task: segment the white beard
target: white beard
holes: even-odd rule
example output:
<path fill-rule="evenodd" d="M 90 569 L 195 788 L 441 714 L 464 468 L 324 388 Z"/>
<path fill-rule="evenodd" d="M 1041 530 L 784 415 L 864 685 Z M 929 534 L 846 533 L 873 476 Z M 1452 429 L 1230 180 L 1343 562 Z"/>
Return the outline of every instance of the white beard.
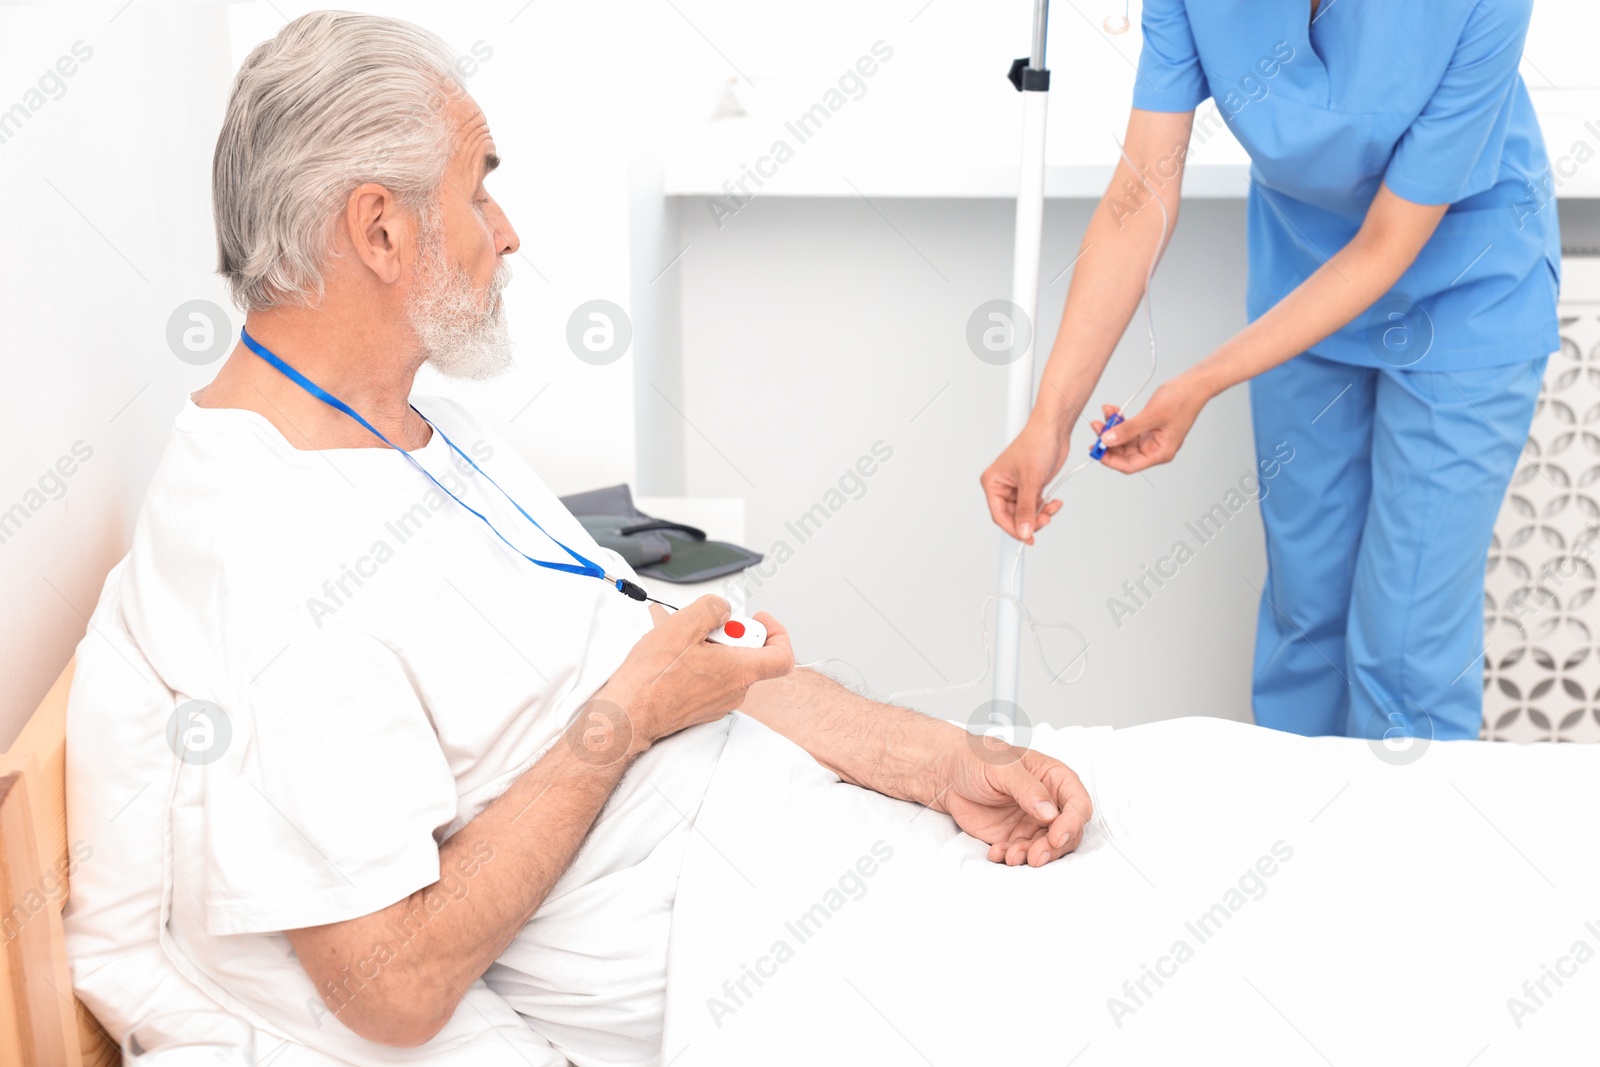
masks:
<path fill-rule="evenodd" d="M 465 271 L 451 267 L 446 260 L 441 227 L 431 224 L 423 236 L 416 292 L 407 311 L 407 320 L 417 338 L 425 360 L 446 377 L 479 380 L 493 377 L 512 367 L 512 347 L 501 294 L 512 276 L 508 263 L 501 259 L 486 290 L 480 292 Z"/>

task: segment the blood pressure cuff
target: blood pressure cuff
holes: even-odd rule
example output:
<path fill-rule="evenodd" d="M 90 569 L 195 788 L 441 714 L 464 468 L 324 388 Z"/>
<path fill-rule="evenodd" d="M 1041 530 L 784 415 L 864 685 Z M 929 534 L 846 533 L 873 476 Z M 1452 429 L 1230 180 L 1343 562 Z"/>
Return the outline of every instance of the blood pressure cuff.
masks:
<path fill-rule="evenodd" d="M 674 583 L 702 582 L 737 572 L 762 560 L 764 556 L 734 544 L 708 540 L 704 532 L 694 527 L 647 515 L 634 506 L 629 487 L 625 484 L 563 497 L 562 502 L 601 546 L 616 551 L 639 574 Z"/>

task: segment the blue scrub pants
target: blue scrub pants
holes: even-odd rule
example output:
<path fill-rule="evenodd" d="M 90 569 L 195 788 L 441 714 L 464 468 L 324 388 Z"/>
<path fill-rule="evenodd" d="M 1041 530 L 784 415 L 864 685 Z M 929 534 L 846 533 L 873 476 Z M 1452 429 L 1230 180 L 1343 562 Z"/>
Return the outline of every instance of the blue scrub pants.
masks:
<path fill-rule="evenodd" d="M 1481 727 L 1484 576 L 1492 529 L 1532 420 L 1548 357 L 1484 370 L 1442 372 L 1360 367 L 1302 354 L 1252 380 L 1250 392 L 1256 449 L 1261 459 L 1285 454 L 1280 441 L 1294 448 L 1292 458 L 1265 487 L 1261 506 L 1269 565 L 1259 614 L 1253 678 L 1253 705 L 1257 724 L 1300 734 L 1379 738 L 1389 732 L 1440 739 L 1477 738 Z"/>

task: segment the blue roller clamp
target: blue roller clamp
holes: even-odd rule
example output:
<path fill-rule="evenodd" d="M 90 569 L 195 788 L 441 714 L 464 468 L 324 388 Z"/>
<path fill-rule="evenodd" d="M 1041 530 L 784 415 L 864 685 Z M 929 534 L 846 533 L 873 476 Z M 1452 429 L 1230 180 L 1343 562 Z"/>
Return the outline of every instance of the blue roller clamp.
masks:
<path fill-rule="evenodd" d="M 1101 434 L 1097 439 L 1095 444 L 1090 450 L 1089 455 L 1093 460 L 1101 461 L 1106 453 L 1106 447 L 1102 440 L 1104 432 L 1125 421 L 1123 415 L 1119 413 L 1112 413 L 1105 422 Z"/>

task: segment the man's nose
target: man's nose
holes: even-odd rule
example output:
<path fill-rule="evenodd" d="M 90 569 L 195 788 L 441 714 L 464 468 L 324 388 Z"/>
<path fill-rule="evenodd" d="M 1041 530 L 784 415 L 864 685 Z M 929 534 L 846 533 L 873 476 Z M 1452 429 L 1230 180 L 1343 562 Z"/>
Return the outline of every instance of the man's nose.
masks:
<path fill-rule="evenodd" d="M 520 248 L 520 240 L 504 211 L 496 205 L 498 216 L 498 222 L 496 228 L 496 233 L 500 240 L 499 254 L 503 256 L 513 254 Z"/>

